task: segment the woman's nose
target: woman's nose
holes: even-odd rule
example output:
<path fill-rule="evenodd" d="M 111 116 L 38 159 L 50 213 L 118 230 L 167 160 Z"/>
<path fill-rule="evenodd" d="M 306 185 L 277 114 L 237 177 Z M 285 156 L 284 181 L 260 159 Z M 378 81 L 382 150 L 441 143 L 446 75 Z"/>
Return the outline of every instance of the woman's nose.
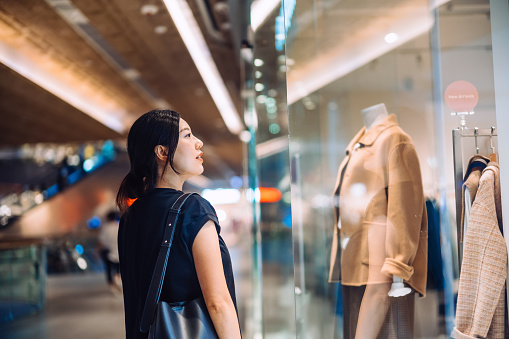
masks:
<path fill-rule="evenodd" d="M 197 149 L 201 149 L 203 146 L 203 142 L 199 139 L 197 137 L 196 148 Z"/>

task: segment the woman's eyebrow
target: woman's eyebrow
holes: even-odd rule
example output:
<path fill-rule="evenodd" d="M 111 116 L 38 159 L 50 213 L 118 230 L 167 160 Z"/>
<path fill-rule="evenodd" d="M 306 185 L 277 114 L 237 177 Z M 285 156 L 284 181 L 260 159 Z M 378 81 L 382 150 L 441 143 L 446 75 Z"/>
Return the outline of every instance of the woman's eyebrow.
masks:
<path fill-rule="evenodd" d="M 187 127 L 185 127 L 178 132 L 180 133 L 185 130 L 189 130 L 189 131 L 191 130 Z"/>

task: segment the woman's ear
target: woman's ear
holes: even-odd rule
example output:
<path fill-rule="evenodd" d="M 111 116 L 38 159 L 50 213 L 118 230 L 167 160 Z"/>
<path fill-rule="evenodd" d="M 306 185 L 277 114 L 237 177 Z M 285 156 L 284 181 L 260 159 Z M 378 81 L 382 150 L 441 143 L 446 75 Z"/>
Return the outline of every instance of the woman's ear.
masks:
<path fill-rule="evenodd" d="M 156 145 L 154 148 L 154 152 L 156 156 L 157 159 L 161 161 L 166 162 L 168 155 L 168 147 L 167 147 L 160 145 Z"/>

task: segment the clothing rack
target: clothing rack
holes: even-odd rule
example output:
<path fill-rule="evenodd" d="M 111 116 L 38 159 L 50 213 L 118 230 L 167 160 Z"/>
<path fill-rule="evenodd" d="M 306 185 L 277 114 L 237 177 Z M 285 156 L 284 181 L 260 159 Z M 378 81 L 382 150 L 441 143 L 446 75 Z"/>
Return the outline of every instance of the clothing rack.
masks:
<path fill-rule="evenodd" d="M 495 127 L 487 128 L 476 128 L 472 129 L 467 128 L 459 129 L 455 129 L 452 131 L 453 141 L 453 154 L 454 162 L 455 184 L 456 211 L 457 235 L 459 269 L 461 270 L 463 247 L 463 243 L 460 238 L 460 234 L 459 230 L 464 226 L 461 223 L 461 218 L 463 198 L 462 193 L 463 178 L 465 171 L 463 167 L 463 151 L 462 138 L 475 138 L 476 153 L 479 154 L 479 149 L 477 141 L 477 137 L 496 137 L 497 135 Z"/>

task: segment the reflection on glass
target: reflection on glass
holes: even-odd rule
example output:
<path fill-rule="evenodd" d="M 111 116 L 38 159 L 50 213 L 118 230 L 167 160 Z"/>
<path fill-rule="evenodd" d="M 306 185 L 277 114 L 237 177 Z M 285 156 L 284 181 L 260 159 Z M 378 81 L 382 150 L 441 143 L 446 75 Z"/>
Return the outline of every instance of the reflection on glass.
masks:
<path fill-rule="evenodd" d="M 278 1 L 266 1 L 258 0 L 253 2 L 251 9 L 253 29 L 255 30 L 254 43 L 254 76 L 256 83 L 254 87 L 256 96 L 254 103 L 257 120 L 256 143 L 256 152 L 258 171 L 258 192 L 261 259 L 261 277 L 263 304 L 263 338 L 295 338 L 295 317 L 292 233 L 293 223 L 290 206 L 290 176 L 288 146 L 288 123 L 286 99 L 286 73 L 281 68 L 286 62 L 284 51 L 284 23 L 282 19 L 283 3 Z M 265 15 L 263 21 L 259 18 L 262 8 Z"/>
<path fill-rule="evenodd" d="M 461 125 L 458 116 L 452 116 L 443 101 L 445 88 L 459 80 L 471 82 L 480 94 L 475 114 L 466 116 L 466 129 L 496 127 L 494 82 L 491 40 L 490 4 L 482 1 L 465 2 L 456 0 L 431 3 L 421 0 L 371 1 L 329 1 L 297 0 L 292 21 L 286 36 L 286 61 L 292 183 L 292 201 L 296 296 L 297 333 L 299 337 L 346 338 L 384 338 L 392 335 L 398 338 L 447 338 L 453 330 L 459 279 L 457 253 L 454 198 L 461 186 L 455 185 L 453 159 L 459 155 L 462 170 L 476 151 L 473 138 L 462 137 L 460 152 L 453 155 L 452 131 Z M 478 138 L 480 153 L 489 154 L 489 137 Z M 331 197 L 328 203 L 316 204 L 313 198 L 320 195 Z M 374 106 L 384 102 L 386 115 Z M 385 139 L 384 135 L 391 129 L 400 131 Z M 363 125 L 368 128 L 365 132 L 355 135 Z M 400 212 L 391 212 L 399 204 Z M 465 173 L 461 170 L 460 181 Z"/>

